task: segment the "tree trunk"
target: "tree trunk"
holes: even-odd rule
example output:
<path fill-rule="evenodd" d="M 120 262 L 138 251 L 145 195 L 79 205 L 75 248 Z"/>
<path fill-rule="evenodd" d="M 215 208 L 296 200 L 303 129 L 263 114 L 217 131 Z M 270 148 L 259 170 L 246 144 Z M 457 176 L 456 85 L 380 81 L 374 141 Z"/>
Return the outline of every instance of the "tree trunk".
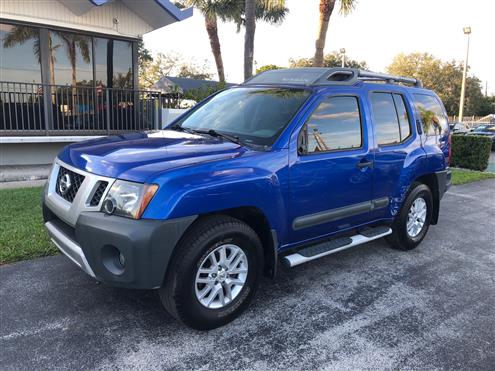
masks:
<path fill-rule="evenodd" d="M 214 56 L 218 75 L 219 80 L 221 83 L 225 82 L 225 78 L 223 62 L 221 52 L 221 48 L 219 39 L 218 34 L 217 19 L 216 15 L 205 14 L 205 25 L 209 38 L 212 52 Z"/>
<path fill-rule="evenodd" d="M 326 38 L 327 30 L 328 30 L 329 20 L 334 8 L 336 0 L 320 0 L 319 10 L 320 14 L 318 32 L 318 36 L 315 45 L 315 52 L 313 66 L 318 67 L 322 67 L 324 59 L 324 50 Z"/>
<path fill-rule="evenodd" d="M 245 34 L 244 57 L 244 76 L 245 80 L 249 79 L 253 73 L 254 40 L 256 24 L 256 13 L 255 15 L 256 5 L 255 0 L 245 0 Z"/>

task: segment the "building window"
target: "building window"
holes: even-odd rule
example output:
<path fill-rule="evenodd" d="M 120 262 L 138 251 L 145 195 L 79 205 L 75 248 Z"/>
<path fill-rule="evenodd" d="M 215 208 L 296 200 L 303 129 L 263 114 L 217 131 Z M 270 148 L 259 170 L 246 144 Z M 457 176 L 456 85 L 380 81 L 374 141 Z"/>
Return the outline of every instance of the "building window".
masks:
<path fill-rule="evenodd" d="M 104 86 L 116 88 L 133 88 L 133 71 L 132 42 L 100 38 L 94 38 L 95 62 L 95 80 L 97 86 Z"/>
<path fill-rule="evenodd" d="M 94 48 L 95 72 L 95 80 L 96 86 L 104 87 L 108 86 L 108 71 L 107 66 L 110 60 L 112 64 L 113 56 L 111 55 L 109 60 L 108 49 L 108 45 L 112 40 L 101 38 L 93 38 Z"/>
<path fill-rule="evenodd" d="M 133 88 L 133 78 L 132 47 L 132 43 L 127 41 L 121 41 L 115 40 L 113 43 L 113 88 Z"/>
<path fill-rule="evenodd" d="M 92 49 L 92 38 L 89 36 L 78 34 L 49 30 L 49 50 L 50 58 L 51 70 L 53 74 L 51 83 L 59 85 L 84 86 L 93 86 Z"/>
<path fill-rule="evenodd" d="M 0 24 L 0 81 L 7 81 L 29 83 L 41 83 L 41 54 L 39 36 L 39 32 L 37 28 L 16 25 Z"/>
<path fill-rule="evenodd" d="M 362 136 L 360 114 L 357 98 L 349 96 L 340 96 L 338 97 L 331 97 L 320 103 L 307 122 L 303 134 L 307 136 L 307 148 L 306 153 L 311 153 L 360 148 L 362 144 Z"/>

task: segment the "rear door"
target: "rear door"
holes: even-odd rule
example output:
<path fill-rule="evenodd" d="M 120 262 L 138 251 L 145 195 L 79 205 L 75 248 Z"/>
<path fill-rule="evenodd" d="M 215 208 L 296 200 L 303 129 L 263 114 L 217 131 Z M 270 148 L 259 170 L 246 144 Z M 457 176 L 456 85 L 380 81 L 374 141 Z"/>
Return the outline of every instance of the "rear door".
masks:
<path fill-rule="evenodd" d="M 403 169 L 410 165 L 405 163 L 412 151 L 418 151 L 423 153 L 419 137 L 413 129 L 412 109 L 404 92 L 399 90 L 369 92 L 369 105 L 371 110 L 375 141 L 374 164 L 373 197 L 386 207 L 373 210 L 373 219 L 387 218 L 399 210 L 393 210 L 401 204 L 395 201 L 408 189 L 401 189 L 404 180 L 400 177 L 408 177 Z"/>

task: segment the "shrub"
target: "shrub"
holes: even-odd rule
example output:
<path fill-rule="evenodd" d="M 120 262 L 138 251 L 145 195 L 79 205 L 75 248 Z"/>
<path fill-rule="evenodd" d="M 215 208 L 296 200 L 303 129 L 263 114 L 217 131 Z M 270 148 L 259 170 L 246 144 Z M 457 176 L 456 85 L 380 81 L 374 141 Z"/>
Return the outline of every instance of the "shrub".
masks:
<path fill-rule="evenodd" d="M 470 135 L 452 135 L 452 155 L 451 164 L 452 166 L 476 170 L 484 171 L 488 166 L 489 159 L 491 152 L 492 141 L 489 137 Z"/>

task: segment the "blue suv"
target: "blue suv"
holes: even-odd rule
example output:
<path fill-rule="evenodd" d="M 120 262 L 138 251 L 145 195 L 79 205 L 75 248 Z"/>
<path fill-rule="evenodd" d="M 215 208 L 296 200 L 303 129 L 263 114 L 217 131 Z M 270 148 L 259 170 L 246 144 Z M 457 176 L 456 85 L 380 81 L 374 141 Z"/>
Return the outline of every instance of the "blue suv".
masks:
<path fill-rule="evenodd" d="M 304 68 L 266 71 L 238 86 L 214 94 L 181 116 L 163 130 L 107 137 L 67 146 L 58 154 L 42 197 L 45 225 L 54 244 L 77 265 L 99 281 L 125 288 L 158 289 L 163 305 L 171 315 L 196 329 L 210 329 L 226 324 L 245 310 L 255 294 L 261 275 L 276 276 L 278 262 L 291 267 L 382 237 L 395 249 L 412 250 L 424 239 L 430 225 L 438 222 L 440 200 L 450 185 L 450 136 L 445 109 L 435 93 L 421 87 L 421 82 L 415 79 L 344 68 Z"/>

